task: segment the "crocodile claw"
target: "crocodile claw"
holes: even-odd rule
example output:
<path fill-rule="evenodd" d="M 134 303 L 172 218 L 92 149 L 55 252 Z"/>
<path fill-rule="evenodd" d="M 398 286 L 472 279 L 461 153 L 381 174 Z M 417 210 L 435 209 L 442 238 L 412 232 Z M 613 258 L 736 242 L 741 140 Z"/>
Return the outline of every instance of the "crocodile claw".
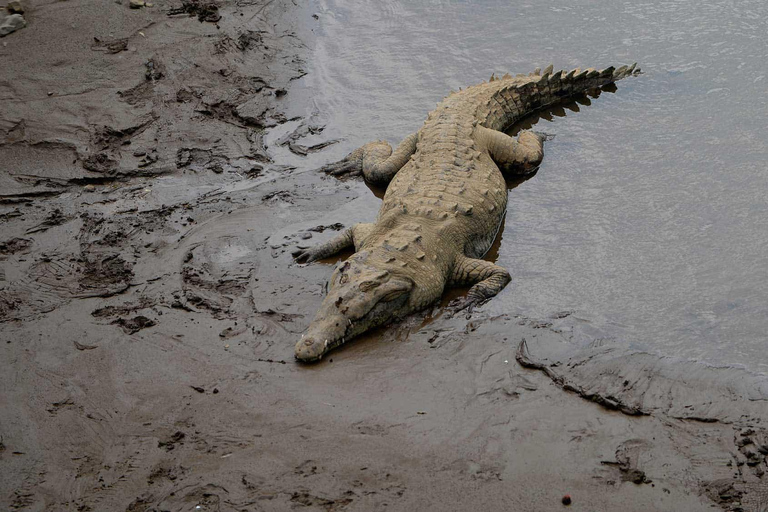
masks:
<path fill-rule="evenodd" d="M 475 307 L 484 303 L 488 299 L 482 299 L 469 295 L 465 296 L 459 297 L 451 301 L 446 308 L 448 315 L 448 319 L 463 311 L 466 311 L 468 319 Z"/>
<path fill-rule="evenodd" d="M 307 248 L 303 248 L 299 247 L 297 250 L 292 252 L 293 257 L 297 263 L 310 263 L 319 259 L 316 254 L 312 247 Z"/>
<path fill-rule="evenodd" d="M 351 158 L 347 157 L 339 161 L 329 164 L 328 164 L 320 168 L 320 170 L 330 175 L 338 177 L 350 177 L 362 175 L 362 161 L 358 158 Z"/>

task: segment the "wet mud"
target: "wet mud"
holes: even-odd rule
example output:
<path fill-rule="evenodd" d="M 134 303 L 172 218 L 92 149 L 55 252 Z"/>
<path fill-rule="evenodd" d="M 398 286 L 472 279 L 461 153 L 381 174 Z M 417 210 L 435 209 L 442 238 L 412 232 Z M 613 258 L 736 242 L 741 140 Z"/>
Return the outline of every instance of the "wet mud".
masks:
<path fill-rule="evenodd" d="M 316 365 L 299 365 L 291 359 L 294 344 L 314 316 L 334 261 L 298 266 L 290 256 L 297 247 L 323 242 L 353 223 L 374 218 L 373 191 L 357 180 L 340 181 L 313 171 L 321 163 L 312 156 L 339 141 L 326 135 L 322 112 L 291 85 L 305 75 L 315 20 L 312 10 L 289 1 L 183 1 L 129 9 L 128 3 L 32 4 L 25 14 L 29 26 L 4 38 L 5 77 L 0 82 L 0 351 L 0 507 L 4 510 L 140 511 L 377 510 L 558 510 L 568 494 L 572 510 L 763 510 L 768 502 L 768 379 L 742 370 L 712 367 L 636 351 L 613 340 L 596 340 L 587 347 L 572 342 L 570 310 L 535 319 L 478 308 L 471 316 L 447 317 L 440 306 L 351 342 Z"/>

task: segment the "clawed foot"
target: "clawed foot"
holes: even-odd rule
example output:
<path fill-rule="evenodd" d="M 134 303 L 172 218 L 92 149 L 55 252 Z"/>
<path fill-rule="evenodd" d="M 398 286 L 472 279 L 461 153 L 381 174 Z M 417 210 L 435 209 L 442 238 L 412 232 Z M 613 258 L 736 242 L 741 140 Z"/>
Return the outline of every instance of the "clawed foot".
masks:
<path fill-rule="evenodd" d="M 297 263 L 310 263 L 319 259 L 319 256 L 313 247 L 300 247 L 296 249 L 298 250 L 292 252 L 293 257 Z"/>
<path fill-rule="evenodd" d="M 327 174 L 341 178 L 360 176 L 362 173 L 362 158 L 359 156 L 352 153 L 340 161 L 325 165 L 319 169 Z"/>
<path fill-rule="evenodd" d="M 485 300 L 469 295 L 459 297 L 451 301 L 446 308 L 448 315 L 448 319 L 463 311 L 466 311 L 467 317 L 471 315 L 475 307 L 480 305 L 485 302 Z"/>

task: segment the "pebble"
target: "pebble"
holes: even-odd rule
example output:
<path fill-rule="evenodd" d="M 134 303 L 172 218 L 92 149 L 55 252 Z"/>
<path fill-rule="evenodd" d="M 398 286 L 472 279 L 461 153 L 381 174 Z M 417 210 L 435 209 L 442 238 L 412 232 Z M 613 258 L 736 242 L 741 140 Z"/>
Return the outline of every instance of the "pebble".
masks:
<path fill-rule="evenodd" d="M 5 36 L 22 28 L 26 27 L 26 22 L 21 14 L 12 14 L 6 18 L 4 22 L 0 26 L 0 37 Z"/>
<path fill-rule="evenodd" d="M 24 14 L 24 8 L 19 0 L 10 0 L 6 6 L 7 11 L 13 14 Z"/>
<path fill-rule="evenodd" d="M 145 4 L 144 0 L 130 0 L 130 1 L 129 5 L 131 9 L 137 9 L 141 8 L 145 6 Z"/>
<path fill-rule="evenodd" d="M 86 192 L 92 192 L 96 190 L 96 187 L 92 184 L 87 184 L 89 185 L 85 185 L 83 189 Z"/>
<path fill-rule="evenodd" d="M 571 496 L 569 494 L 565 494 L 562 499 L 562 503 L 567 506 L 571 504 L 572 502 Z"/>

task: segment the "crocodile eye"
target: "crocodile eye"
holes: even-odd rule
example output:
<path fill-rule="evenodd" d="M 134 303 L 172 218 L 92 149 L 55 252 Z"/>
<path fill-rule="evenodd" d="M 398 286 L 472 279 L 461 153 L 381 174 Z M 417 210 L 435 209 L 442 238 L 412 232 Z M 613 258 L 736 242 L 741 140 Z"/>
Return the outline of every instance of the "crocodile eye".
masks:
<path fill-rule="evenodd" d="M 398 290 L 394 290 L 390 292 L 383 296 L 380 300 L 382 302 L 389 302 L 394 300 L 408 293 L 411 290 L 402 289 Z"/>
<path fill-rule="evenodd" d="M 364 292 L 368 291 L 374 288 L 379 286 L 381 284 L 379 281 L 367 280 L 362 282 L 359 285 L 359 289 Z"/>

